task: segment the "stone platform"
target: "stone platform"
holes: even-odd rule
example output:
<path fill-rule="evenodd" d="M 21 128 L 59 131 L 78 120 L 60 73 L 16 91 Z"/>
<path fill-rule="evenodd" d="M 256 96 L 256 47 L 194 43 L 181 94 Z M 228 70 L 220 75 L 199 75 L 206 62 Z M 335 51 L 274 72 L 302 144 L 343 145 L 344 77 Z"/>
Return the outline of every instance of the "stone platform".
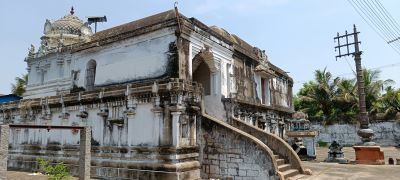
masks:
<path fill-rule="evenodd" d="M 358 164 L 381 165 L 383 165 L 385 164 L 384 153 L 385 152 L 381 151 L 380 146 L 353 146 L 353 147 L 355 151 L 356 158 L 355 162 Z"/>

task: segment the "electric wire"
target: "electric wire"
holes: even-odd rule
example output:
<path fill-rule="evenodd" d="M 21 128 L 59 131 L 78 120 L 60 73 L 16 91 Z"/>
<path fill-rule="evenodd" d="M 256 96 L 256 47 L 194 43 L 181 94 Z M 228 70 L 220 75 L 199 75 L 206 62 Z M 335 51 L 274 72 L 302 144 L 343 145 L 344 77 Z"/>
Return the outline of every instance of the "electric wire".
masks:
<path fill-rule="evenodd" d="M 374 21 L 370 19 L 368 15 L 359 5 L 360 4 L 356 4 L 356 2 L 349 0 L 347 0 L 349 4 L 353 7 L 358 15 L 365 21 L 367 25 L 372 28 L 374 32 L 377 33 L 380 38 L 386 42 L 387 42 L 387 35 L 379 31 L 382 31 L 380 26 L 375 25 L 375 23 L 373 26 Z M 396 53 L 400 55 L 400 50 L 398 49 L 390 43 L 389 44 L 389 45 Z M 368 17 L 369 21 L 367 19 Z"/>
<path fill-rule="evenodd" d="M 375 1 L 371 0 L 372 3 L 371 3 L 377 10 L 378 8 L 378 10 L 383 17 L 391 28 L 394 33 L 397 39 L 400 35 L 399 31 L 400 31 L 398 27 L 397 28 L 394 22 L 396 21 L 394 21 L 389 17 L 388 12 L 382 7 L 384 6 L 378 6 L 380 5 L 376 3 L 376 0 Z"/>
<path fill-rule="evenodd" d="M 396 34 L 397 33 L 392 30 L 391 29 L 387 22 L 388 22 L 386 18 L 382 17 L 381 16 L 376 10 L 376 9 L 371 6 L 369 2 L 371 1 L 365 0 L 365 3 L 378 20 L 381 24 L 384 27 L 391 38 L 392 39 L 388 39 L 388 43 L 393 40 L 400 36 L 396 35 Z M 399 44 L 395 44 L 398 48 L 400 47 Z M 378 11 L 380 11 L 379 8 Z"/>

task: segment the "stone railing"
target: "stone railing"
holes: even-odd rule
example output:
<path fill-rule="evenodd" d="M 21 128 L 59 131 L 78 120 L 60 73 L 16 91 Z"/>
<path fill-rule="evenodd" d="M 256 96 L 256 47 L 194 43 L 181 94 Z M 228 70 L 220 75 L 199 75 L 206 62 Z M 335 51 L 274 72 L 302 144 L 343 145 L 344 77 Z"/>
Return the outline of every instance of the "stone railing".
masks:
<path fill-rule="evenodd" d="M 103 88 L 98 88 L 94 90 L 90 91 L 85 91 L 67 94 L 63 95 L 51 96 L 39 98 L 27 99 L 23 99 L 19 101 L 14 101 L 9 103 L 1 104 L 0 107 L 0 114 L 2 110 L 11 109 L 40 108 L 41 109 L 43 100 L 46 99 L 46 105 L 53 107 L 57 107 L 61 106 L 60 101 L 62 97 L 64 103 L 69 105 L 84 104 L 91 104 L 100 100 L 99 93 L 104 99 L 111 98 L 122 98 L 126 96 L 130 96 L 135 97 L 142 99 L 146 99 L 150 100 L 152 97 L 157 96 L 164 97 L 173 95 L 177 95 L 181 93 L 189 94 L 189 97 L 197 98 L 199 99 L 194 101 L 200 101 L 200 97 L 202 90 L 201 84 L 194 83 L 185 80 L 172 78 L 167 80 L 154 81 L 143 83 L 133 83 L 125 85 L 119 85 L 111 86 Z"/>
<path fill-rule="evenodd" d="M 268 155 L 271 159 L 272 169 L 274 169 L 276 173 L 271 176 L 279 176 L 278 173 L 278 167 L 276 159 L 272 150 L 264 143 L 260 140 L 249 134 L 235 127 L 234 127 L 223 121 L 206 114 L 204 106 L 204 102 L 201 103 L 202 115 L 203 117 L 211 122 L 216 124 L 227 130 L 232 131 L 233 131 L 235 135 L 238 135 L 246 139 L 251 142 L 253 142 L 256 146 L 260 148 L 260 150 L 264 152 L 267 157 Z"/>
<path fill-rule="evenodd" d="M 260 140 L 273 150 L 273 152 L 283 158 L 290 163 L 293 169 L 297 169 L 302 175 L 304 173 L 304 169 L 301 165 L 301 161 L 296 152 L 294 151 L 292 147 L 281 138 L 274 134 L 263 131 L 263 130 L 246 123 L 243 121 L 234 117 L 232 117 L 233 120 L 232 125 L 237 128 L 255 137 Z"/>

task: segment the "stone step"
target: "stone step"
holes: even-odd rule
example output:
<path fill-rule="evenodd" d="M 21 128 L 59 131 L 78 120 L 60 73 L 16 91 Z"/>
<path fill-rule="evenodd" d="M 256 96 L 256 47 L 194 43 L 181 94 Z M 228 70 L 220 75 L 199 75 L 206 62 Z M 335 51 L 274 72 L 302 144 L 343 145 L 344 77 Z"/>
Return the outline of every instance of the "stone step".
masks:
<path fill-rule="evenodd" d="M 279 165 L 278 168 L 279 171 L 282 172 L 283 172 L 290 169 L 291 167 L 291 165 L 289 164 L 282 164 L 284 165 Z"/>
<path fill-rule="evenodd" d="M 275 159 L 279 159 L 280 158 L 279 155 L 274 155 Z"/>
<path fill-rule="evenodd" d="M 295 169 L 290 169 L 281 173 L 283 174 L 283 175 L 285 179 L 291 177 L 293 177 L 299 174 L 299 171 Z"/>
<path fill-rule="evenodd" d="M 285 160 L 283 159 L 276 159 L 277 165 L 279 166 L 285 164 Z"/>
<path fill-rule="evenodd" d="M 297 174 L 297 175 L 287 178 L 287 180 L 298 180 L 306 177 L 306 175 L 302 174 Z"/>

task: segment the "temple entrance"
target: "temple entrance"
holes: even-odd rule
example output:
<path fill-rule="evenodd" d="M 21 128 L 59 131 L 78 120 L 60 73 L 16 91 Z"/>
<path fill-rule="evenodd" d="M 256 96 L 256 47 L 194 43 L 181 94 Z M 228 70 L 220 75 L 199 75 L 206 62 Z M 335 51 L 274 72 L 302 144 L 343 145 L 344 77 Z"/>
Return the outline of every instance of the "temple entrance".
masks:
<path fill-rule="evenodd" d="M 211 74 L 210 70 L 205 62 L 201 62 L 199 66 L 197 68 L 193 73 L 193 81 L 200 83 L 202 85 L 204 92 L 205 95 L 211 95 Z"/>
<path fill-rule="evenodd" d="M 205 95 L 211 95 L 216 85 L 211 83 L 215 82 L 213 80 L 213 76 L 217 71 L 217 70 L 214 64 L 214 58 L 212 53 L 208 47 L 204 48 L 206 49 L 203 49 L 193 58 L 192 63 L 192 80 L 199 83 L 203 86 L 204 94 Z"/>

